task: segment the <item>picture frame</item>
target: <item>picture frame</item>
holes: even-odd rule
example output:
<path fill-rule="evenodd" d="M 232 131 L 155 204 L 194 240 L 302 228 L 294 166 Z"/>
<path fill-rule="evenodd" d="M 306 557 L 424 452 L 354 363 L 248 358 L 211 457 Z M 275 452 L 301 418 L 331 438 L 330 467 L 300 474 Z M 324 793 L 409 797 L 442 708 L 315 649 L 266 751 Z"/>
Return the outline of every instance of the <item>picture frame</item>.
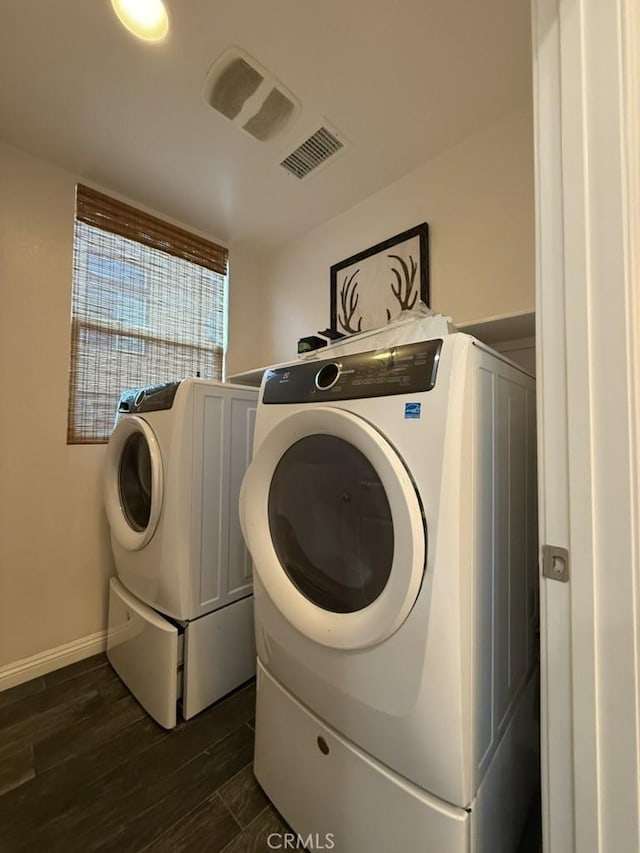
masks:
<path fill-rule="evenodd" d="M 330 333 L 336 337 L 346 336 L 381 326 L 395 319 L 402 310 L 416 309 L 420 300 L 429 307 L 430 297 L 429 264 L 429 225 L 425 222 L 391 237 L 331 266 L 330 271 Z"/>

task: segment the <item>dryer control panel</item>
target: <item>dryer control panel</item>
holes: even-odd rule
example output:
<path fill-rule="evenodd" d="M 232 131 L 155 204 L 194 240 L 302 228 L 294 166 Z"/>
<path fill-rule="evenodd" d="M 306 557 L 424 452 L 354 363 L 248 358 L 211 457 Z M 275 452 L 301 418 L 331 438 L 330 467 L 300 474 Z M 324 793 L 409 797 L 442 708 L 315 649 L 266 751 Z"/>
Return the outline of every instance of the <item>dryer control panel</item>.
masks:
<path fill-rule="evenodd" d="M 118 413 L 127 413 L 132 414 L 136 413 L 166 410 L 171 408 L 180 382 L 176 381 L 140 388 L 128 389 L 121 395 L 117 409 Z"/>
<path fill-rule="evenodd" d="M 340 356 L 331 359 L 315 360 L 267 371 L 262 402 L 268 404 L 323 402 L 376 397 L 429 391 L 435 386 L 442 340 L 434 339 L 385 349 Z"/>

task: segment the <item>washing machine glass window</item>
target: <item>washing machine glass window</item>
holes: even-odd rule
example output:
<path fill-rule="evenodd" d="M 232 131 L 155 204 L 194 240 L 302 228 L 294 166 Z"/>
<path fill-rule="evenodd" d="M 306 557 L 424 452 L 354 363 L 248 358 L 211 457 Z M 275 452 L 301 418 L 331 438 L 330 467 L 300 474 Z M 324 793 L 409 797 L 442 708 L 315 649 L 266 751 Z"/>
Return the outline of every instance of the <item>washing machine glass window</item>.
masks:
<path fill-rule="evenodd" d="M 275 607 L 305 638 L 335 649 L 361 649 L 381 642 L 397 630 L 412 610 L 424 577 L 427 549 L 427 525 L 414 483 L 401 458 L 380 432 L 359 416 L 341 409 L 313 404 L 283 417 L 259 442 L 243 482 L 240 497 L 240 520 L 254 561 L 255 573 Z M 329 548 L 339 535 L 338 545 L 348 549 L 357 562 L 348 562 L 339 554 L 337 567 L 316 559 L 313 549 Z M 335 491 L 325 501 L 323 492 L 333 481 L 321 471 L 327 465 L 333 466 Z M 349 531 L 339 522 L 346 503 L 358 509 L 343 517 L 353 524 Z M 292 526 L 296 536 L 287 540 L 285 521 Z M 340 584 L 341 597 L 334 594 L 336 579 Z M 301 583 L 307 582 L 304 593 L 289 573 Z M 370 483 L 370 491 L 360 488 Z"/>
<path fill-rule="evenodd" d="M 315 605 L 336 613 L 351 613 L 365 608 L 380 596 L 390 576 L 394 554 L 394 532 L 391 510 L 383 484 L 371 463 L 360 450 L 338 436 L 315 434 L 299 440 L 284 453 L 274 472 L 269 492 L 268 508 L 271 537 L 282 567 L 298 590 Z"/>
<path fill-rule="evenodd" d="M 162 512 L 164 489 L 163 463 L 159 445 L 154 431 L 144 419 L 136 415 L 125 415 L 117 424 L 109 440 L 106 457 L 104 485 L 104 503 L 112 538 L 119 546 L 132 551 L 140 550 L 152 539 Z"/>
<path fill-rule="evenodd" d="M 129 524 L 135 531 L 142 531 L 148 526 L 151 513 L 152 487 L 152 471 L 151 458 L 148 444 L 143 434 L 136 432 L 128 437 L 122 450 L 119 471 L 119 488 L 122 508 Z"/>

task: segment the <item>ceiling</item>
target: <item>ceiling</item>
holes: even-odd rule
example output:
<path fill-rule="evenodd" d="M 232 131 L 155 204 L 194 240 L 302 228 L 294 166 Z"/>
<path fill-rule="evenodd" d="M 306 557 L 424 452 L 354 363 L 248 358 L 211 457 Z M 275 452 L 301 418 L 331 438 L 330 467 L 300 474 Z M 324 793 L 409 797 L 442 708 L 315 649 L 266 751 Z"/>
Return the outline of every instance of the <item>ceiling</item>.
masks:
<path fill-rule="evenodd" d="M 228 243 L 268 248 L 331 218 L 504 114 L 526 103 L 531 98 L 530 0 L 325 0 L 317 4 L 304 0 L 166 0 L 172 28 L 166 42 L 155 45 L 138 42 L 118 23 L 108 0 L 3 0 L 0 36 L 0 139 L 60 166 L 86 180 Z M 232 44 L 241 47 L 277 77 L 303 104 L 295 121 L 271 141 L 260 143 L 212 109 L 203 98 L 203 83 L 213 61 Z M 302 180 L 290 176 L 279 163 L 325 120 L 347 140 L 346 150 Z"/>

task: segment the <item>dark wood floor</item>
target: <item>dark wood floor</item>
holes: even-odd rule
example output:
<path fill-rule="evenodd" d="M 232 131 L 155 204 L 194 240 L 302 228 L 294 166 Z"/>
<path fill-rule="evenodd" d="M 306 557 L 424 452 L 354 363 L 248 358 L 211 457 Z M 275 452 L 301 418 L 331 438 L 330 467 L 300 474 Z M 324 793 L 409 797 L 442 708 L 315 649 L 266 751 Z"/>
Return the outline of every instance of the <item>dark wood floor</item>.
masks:
<path fill-rule="evenodd" d="M 268 833 L 289 831 L 255 782 L 252 771 L 255 688 L 251 684 L 169 733 L 154 723 L 134 700 L 107 663 L 103 654 L 0 693 L 0 849 L 1 853 L 101 851 L 171 853 L 188 849 L 193 853 L 266 851 Z"/>
<path fill-rule="evenodd" d="M 152 722 L 111 669 L 103 654 L 80 662 L 0 694 L 0 853 L 114 851 L 121 853 L 176 853 L 188 850 L 192 853 L 261 853 L 268 850 L 268 834 L 291 832 L 256 784 L 252 771 L 255 689 L 252 683 L 169 733 Z M 533 813 L 519 853 L 539 851 L 539 814 Z"/>

